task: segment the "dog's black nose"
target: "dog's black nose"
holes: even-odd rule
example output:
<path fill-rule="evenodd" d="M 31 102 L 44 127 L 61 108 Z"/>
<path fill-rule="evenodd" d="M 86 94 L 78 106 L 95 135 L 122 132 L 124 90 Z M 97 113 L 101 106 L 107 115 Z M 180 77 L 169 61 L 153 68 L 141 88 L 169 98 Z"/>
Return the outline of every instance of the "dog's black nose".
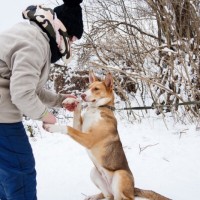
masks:
<path fill-rule="evenodd" d="M 84 100 L 86 98 L 86 94 L 82 93 L 84 94 L 81 94 L 81 98 Z"/>

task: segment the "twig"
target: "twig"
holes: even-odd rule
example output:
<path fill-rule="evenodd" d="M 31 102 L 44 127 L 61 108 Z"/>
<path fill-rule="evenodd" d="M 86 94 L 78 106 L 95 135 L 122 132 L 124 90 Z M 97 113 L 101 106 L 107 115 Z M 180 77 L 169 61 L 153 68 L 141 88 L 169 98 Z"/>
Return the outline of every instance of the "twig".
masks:
<path fill-rule="evenodd" d="M 80 193 L 84 196 L 87 197 L 87 195 L 83 193 Z"/>
<path fill-rule="evenodd" d="M 171 162 L 169 160 L 163 157 L 163 161 L 164 160 L 168 162 Z"/>
<path fill-rule="evenodd" d="M 180 136 L 179 134 L 179 139 L 181 139 L 183 133 L 187 133 L 185 132 L 189 129 L 185 129 L 179 132 Z"/>
<path fill-rule="evenodd" d="M 141 147 L 139 143 L 139 147 L 140 151 L 139 154 L 142 154 L 140 153 L 149 147 L 155 146 L 159 144 L 160 143 L 155 143 L 157 144 L 150 145 L 144 146 L 146 147 Z"/>
<path fill-rule="evenodd" d="M 124 150 L 125 148 L 130 149 L 131 149 L 131 147 L 127 146 L 123 146 Z"/>

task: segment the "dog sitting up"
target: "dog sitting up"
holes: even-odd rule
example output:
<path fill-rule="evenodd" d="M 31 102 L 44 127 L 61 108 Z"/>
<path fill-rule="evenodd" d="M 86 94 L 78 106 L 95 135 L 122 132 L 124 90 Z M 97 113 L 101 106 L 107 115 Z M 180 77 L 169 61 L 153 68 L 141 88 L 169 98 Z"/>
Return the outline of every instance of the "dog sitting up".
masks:
<path fill-rule="evenodd" d="M 114 104 L 113 81 L 112 75 L 108 73 L 103 81 L 98 81 L 93 72 L 90 72 L 89 79 L 90 84 L 88 90 L 81 95 L 82 100 L 88 103 L 88 105 L 84 113 L 81 116 L 81 103 L 78 104 L 74 112 L 73 127 L 48 124 L 44 125 L 45 129 L 50 132 L 61 132 L 69 136 L 86 148 L 90 158 L 94 164 L 94 167 L 91 171 L 91 178 L 94 183 L 99 189 L 101 193 L 93 196 L 87 197 L 86 200 L 114 199 L 115 200 L 134 200 L 135 196 L 146 198 L 152 200 L 169 200 L 169 199 L 159 194 L 152 191 L 135 188 L 134 183 L 134 178 L 127 161 L 117 129 L 117 121 L 114 115 Z M 76 99 L 69 99 L 69 98 L 64 101 L 64 105 L 73 103 L 77 101 Z"/>

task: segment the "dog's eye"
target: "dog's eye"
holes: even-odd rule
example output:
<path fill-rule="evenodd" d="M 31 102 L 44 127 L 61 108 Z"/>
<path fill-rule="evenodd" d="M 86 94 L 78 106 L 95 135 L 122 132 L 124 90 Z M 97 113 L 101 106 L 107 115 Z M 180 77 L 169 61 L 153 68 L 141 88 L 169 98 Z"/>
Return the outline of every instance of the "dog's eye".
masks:
<path fill-rule="evenodd" d="M 96 87 L 95 86 L 94 90 L 97 91 L 100 89 Z"/>

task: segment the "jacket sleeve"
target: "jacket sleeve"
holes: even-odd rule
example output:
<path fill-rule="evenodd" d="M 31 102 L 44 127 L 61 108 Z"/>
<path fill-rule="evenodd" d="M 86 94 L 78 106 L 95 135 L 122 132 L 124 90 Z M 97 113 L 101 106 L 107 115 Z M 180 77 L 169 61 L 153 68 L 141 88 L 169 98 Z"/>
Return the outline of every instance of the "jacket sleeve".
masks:
<path fill-rule="evenodd" d="M 57 94 L 47 90 L 43 88 L 38 91 L 38 95 L 40 99 L 43 103 L 49 107 L 62 107 L 62 103 L 65 98 L 66 98 L 65 96 L 61 94 Z"/>
<path fill-rule="evenodd" d="M 12 74 L 10 80 L 10 91 L 12 103 L 15 104 L 20 111 L 27 116 L 33 119 L 41 119 L 47 108 L 42 102 L 36 93 L 36 89 L 39 82 L 42 69 L 45 63 L 45 59 L 48 58 L 47 53 L 45 54 L 44 48 L 42 48 L 42 43 L 41 45 L 39 41 L 35 36 L 35 40 L 32 41 L 26 40 L 22 42 L 17 42 L 20 44 L 17 46 L 13 46 L 16 48 L 11 50 L 12 54 L 11 60 Z"/>

